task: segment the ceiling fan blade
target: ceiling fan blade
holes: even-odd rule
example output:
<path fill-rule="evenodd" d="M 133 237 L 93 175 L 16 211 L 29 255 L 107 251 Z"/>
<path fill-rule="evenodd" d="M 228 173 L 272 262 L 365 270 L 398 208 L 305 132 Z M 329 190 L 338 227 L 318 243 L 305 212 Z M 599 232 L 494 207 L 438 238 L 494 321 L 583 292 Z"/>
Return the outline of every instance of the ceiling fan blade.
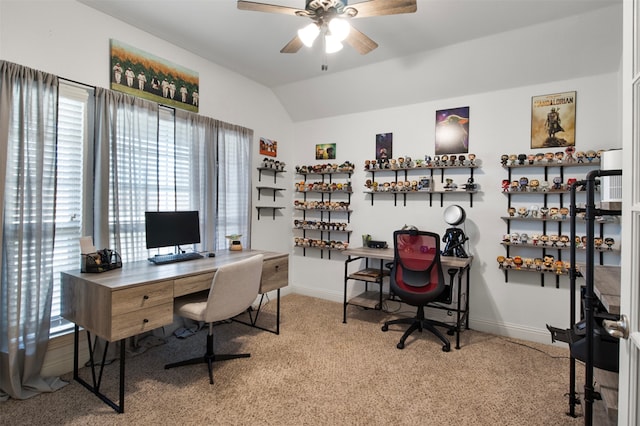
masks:
<path fill-rule="evenodd" d="M 357 50 L 360 54 L 364 55 L 377 48 L 378 44 L 363 33 L 358 30 L 352 26 L 349 34 L 345 40 L 345 42 Z"/>
<path fill-rule="evenodd" d="M 294 53 L 298 52 L 303 45 L 303 43 L 299 36 L 296 35 L 289 43 L 282 48 L 280 52 L 283 53 Z"/>
<path fill-rule="evenodd" d="M 350 4 L 347 7 L 352 7 L 358 11 L 357 15 L 353 17 L 355 18 L 398 14 L 409 13 L 413 13 L 417 11 L 417 4 L 416 0 L 370 0 L 358 3 Z"/>
<path fill-rule="evenodd" d="M 304 13 L 304 10 L 283 6 L 254 2 L 250 1 L 238 0 L 237 5 L 238 9 L 242 10 L 257 11 L 259 12 L 276 13 L 299 16 L 295 13 L 300 12 Z"/>

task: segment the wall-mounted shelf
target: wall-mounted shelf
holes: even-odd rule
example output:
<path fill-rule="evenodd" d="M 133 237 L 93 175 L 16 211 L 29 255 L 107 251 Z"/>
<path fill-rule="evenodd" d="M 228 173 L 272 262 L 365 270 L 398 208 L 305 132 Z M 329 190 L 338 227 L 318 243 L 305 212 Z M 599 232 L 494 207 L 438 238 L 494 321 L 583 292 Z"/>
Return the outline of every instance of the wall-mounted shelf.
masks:
<path fill-rule="evenodd" d="M 256 188 L 258 191 L 258 199 L 259 201 L 261 197 L 261 193 L 263 190 L 268 191 L 273 191 L 273 200 L 275 203 L 276 199 L 276 193 L 279 191 L 284 191 L 285 189 L 286 188 L 281 188 L 262 186 L 257 186 Z"/>
<path fill-rule="evenodd" d="M 284 207 L 276 206 L 256 206 L 256 208 L 258 212 L 258 220 L 260 220 L 261 214 L 261 210 L 267 209 L 268 210 L 272 210 L 272 216 L 275 221 L 276 212 L 277 210 L 284 209 Z"/>
<path fill-rule="evenodd" d="M 304 180 L 296 183 L 296 196 L 301 198 L 294 200 L 294 212 L 301 213 L 303 218 L 294 220 L 294 230 L 302 235 L 294 236 L 294 247 L 301 248 L 304 257 L 307 253 L 307 249 L 320 250 L 320 257 L 324 258 L 325 251 L 330 260 L 332 251 L 341 251 L 349 247 L 351 231 L 345 228 L 350 221 L 352 211 L 349 207 L 352 193 L 350 178 L 353 172 L 352 167 L 346 170 L 325 168 L 317 172 L 297 167 L 297 174 L 303 176 Z M 336 239 L 336 237 L 341 238 L 346 240 Z M 302 226 L 305 222 L 308 226 Z"/>
<path fill-rule="evenodd" d="M 428 195 L 430 208 L 433 204 L 433 195 L 439 195 L 440 201 L 440 206 L 443 207 L 444 197 L 448 194 L 469 194 L 470 207 L 473 207 L 473 194 L 477 193 L 477 185 L 474 181 L 474 171 L 479 165 L 469 165 L 432 166 L 380 169 L 365 169 L 366 172 L 371 174 L 371 183 L 373 189 L 365 191 L 365 194 L 369 194 L 371 198 L 371 205 L 374 205 L 374 200 L 375 196 L 392 194 L 394 198 L 394 205 L 397 206 L 398 196 L 402 196 L 403 206 L 406 206 L 407 196 L 415 197 L 418 194 Z M 446 170 L 462 170 L 466 169 L 470 172 L 466 184 L 455 184 L 453 189 L 433 190 L 434 175 L 434 171 L 440 171 L 440 183 L 444 185 Z M 427 174 L 430 184 L 429 190 L 419 189 L 415 191 L 416 185 L 421 177 L 420 174 Z M 405 187 L 401 190 L 392 190 L 384 185 L 390 183 L 392 188 L 396 186 L 397 182 L 410 183 L 410 190 Z M 381 182 L 376 181 L 376 174 L 383 175 L 393 176 L 393 182 Z"/>
<path fill-rule="evenodd" d="M 562 275 L 570 275 L 571 263 L 563 259 L 562 253 L 571 248 L 572 238 L 566 225 L 570 220 L 569 210 L 567 206 L 565 195 L 570 193 L 570 184 L 575 181 L 579 185 L 584 174 L 600 165 L 600 160 L 574 162 L 542 161 L 507 164 L 503 158 L 503 166 L 508 172 L 508 178 L 502 181 L 503 194 L 508 198 L 507 210 L 510 216 L 501 216 L 507 225 L 506 233 L 503 237 L 501 244 L 505 249 L 505 256 L 499 256 L 498 262 L 505 275 L 505 282 L 508 282 L 509 272 L 534 272 L 540 274 L 541 286 L 545 286 L 545 276 L 554 275 L 557 289 Z M 619 242 L 614 244 L 613 239 L 606 236 L 604 232 L 606 224 L 611 222 L 603 219 L 600 223 L 600 236 L 591 242 L 595 254 L 599 255 L 601 265 L 606 254 L 619 255 Z M 586 169 L 579 177 L 571 177 L 572 181 L 564 177 L 567 168 L 574 170 Z M 588 253 L 586 236 L 580 239 L 580 252 Z M 513 172 L 520 169 L 527 170 L 528 175 L 514 179 Z M 540 260 L 551 259 L 551 266 L 540 266 Z M 532 250 L 539 250 L 535 258 L 525 256 L 530 255 Z M 573 191 L 579 194 L 586 194 L 584 184 L 581 190 Z M 514 259 L 522 266 L 517 268 Z M 525 241 L 520 241 L 520 236 L 525 236 Z M 586 224 L 582 217 L 579 221 Z M 518 205 L 513 205 L 514 200 Z"/>
<path fill-rule="evenodd" d="M 258 167 L 257 169 L 259 172 L 259 181 L 261 181 L 262 176 L 263 172 L 265 173 L 272 174 L 274 179 L 274 184 L 276 183 L 277 179 L 277 174 L 279 173 L 283 173 L 287 172 L 284 169 L 282 170 L 277 169 L 269 167 Z"/>
<path fill-rule="evenodd" d="M 269 173 L 273 175 L 274 183 L 275 185 L 277 183 L 278 173 L 285 173 L 284 169 L 280 169 L 276 167 L 274 161 L 274 167 L 258 167 L 257 169 L 259 172 L 259 181 L 261 181 L 262 173 Z M 270 186 L 258 185 L 256 187 L 258 194 L 257 200 L 260 201 L 261 197 L 263 191 L 272 191 L 273 198 L 273 202 L 276 203 L 276 196 L 278 192 L 287 190 L 284 188 Z M 275 221 L 276 211 L 285 208 L 282 206 L 268 206 L 256 206 L 257 212 L 257 219 L 260 220 L 261 216 L 261 211 L 267 209 L 272 210 L 272 217 Z"/>

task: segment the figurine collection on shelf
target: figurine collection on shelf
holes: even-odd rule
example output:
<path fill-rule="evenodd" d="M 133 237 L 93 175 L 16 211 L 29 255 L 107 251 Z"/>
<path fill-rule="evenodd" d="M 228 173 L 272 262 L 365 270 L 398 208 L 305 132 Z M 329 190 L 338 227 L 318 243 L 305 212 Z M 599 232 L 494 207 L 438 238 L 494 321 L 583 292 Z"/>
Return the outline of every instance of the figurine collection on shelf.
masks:
<path fill-rule="evenodd" d="M 516 207 L 512 206 L 507 209 L 508 215 L 510 217 L 515 217 L 524 219 L 528 218 L 546 220 L 564 220 L 568 218 L 570 211 L 568 207 L 546 206 L 539 207 L 538 205 L 532 205 L 528 207 L 522 206 Z M 582 216 L 584 216 L 584 212 Z"/>
<path fill-rule="evenodd" d="M 565 183 L 560 176 L 556 176 L 550 181 L 539 180 L 538 178 L 530 179 L 524 176 L 516 180 L 503 179 L 501 183 L 502 192 L 518 193 L 519 192 L 540 192 L 544 193 L 549 192 L 565 192 L 570 190 L 571 186 L 578 182 L 576 178 L 568 178 Z M 577 191 L 585 191 L 585 186 L 579 184 L 576 188 Z"/>
<path fill-rule="evenodd" d="M 261 167 L 267 169 L 272 169 L 278 171 L 284 171 L 285 165 L 285 163 L 281 161 L 265 157 L 262 162 Z"/>
<path fill-rule="evenodd" d="M 444 155 L 434 155 L 436 156 L 425 155 L 423 159 L 414 159 L 409 156 L 388 159 L 390 158 L 364 160 L 364 171 L 387 170 L 399 170 L 419 168 L 465 167 L 475 167 L 477 164 L 476 154 L 462 155 L 453 154 L 449 155 Z"/>
<path fill-rule="evenodd" d="M 314 210 L 337 211 L 349 211 L 350 204 L 348 202 L 340 201 L 312 201 L 294 200 L 294 208 L 300 210 Z"/>
<path fill-rule="evenodd" d="M 524 258 L 520 256 L 506 257 L 501 255 L 497 256 L 497 261 L 500 269 L 505 269 L 526 270 L 540 272 L 554 272 L 559 275 L 567 274 L 571 270 L 571 265 L 569 261 L 556 260 L 554 256 L 548 254 L 542 257 L 530 258 Z"/>
<path fill-rule="evenodd" d="M 333 163 L 322 164 L 312 165 L 303 165 L 295 167 L 296 173 L 301 174 L 308 174 L 337 173 L 352 173 L 354 170 L 354 164 L 348 161 L 346 161 L 341 164 Z"/>
<path fill-rule="evenodd" d="M 503 235 L 502 244 L 507 245 L 519 245 L 531 247 L 546 248 L 564 248 L 569 247 L 570 239 L 569 235 L 543 234 L 535 233 L 531 235 L 525 233 L 511 232 L 513 233 Z M 601 251 L 608 250 L 612 250 L 615 243 L 614 238 L 610 237 L 594 237 L 594 248 Z M 576 236 L 575 241 L 575 245 L 577 249 L 586 249 L 588 241 L 586 236 Z"/>
<path fill-rule="evenodd" d="M 296 229 L 315 230 L 338 231 L 346 231 L 348 224 L 343 222 L 333 222 L 310 220 L 304 220 L 294 219 L 294 226 Z"/>
<path fill-rule="evenodd" d="M 379 182 L 368 178 L 365 182 L 365 192 L 404 192 L 427 191 L 431 191 L 432 189 L 431 178 L 427 177 L 420 177 L 419 179 L 415 179 L 411 181 L 408 180 L 404 181 L 397 181 Z"/>
<path fill-rule="evenodd" d="M 542 153 L 542 152 L 526 154 L 503 154 L 501 157 L 501 163 L 503 167 L 512 166 L 537 165 L 541 166 L 550 165 L 562 165 L 582 163 L 592 163 L 600 160 L 601 153 L 605 150 L 589 150 L 585 152 L 581 151 L 576 152 L 574 146 L 569 146 L 564 151 L 550 152 Z"/>
<path fill-rule="evenodd" d="M 297 247 L 314 247 L 323 249 L 327 249 L 344 250 L 348 248 L 349 244 L 347 241 L 331 240 L 314 239 L 302 237 L 294 237 L 294 245 Z"/>
<path fill-rule="evenodd" d="M 310 182 L 300 181 L 295 186 L 297 192 L 352 192 L 351 182 L 349 180 L 345 183 L 337 182 L 339 183 L 317 182 Z"/>

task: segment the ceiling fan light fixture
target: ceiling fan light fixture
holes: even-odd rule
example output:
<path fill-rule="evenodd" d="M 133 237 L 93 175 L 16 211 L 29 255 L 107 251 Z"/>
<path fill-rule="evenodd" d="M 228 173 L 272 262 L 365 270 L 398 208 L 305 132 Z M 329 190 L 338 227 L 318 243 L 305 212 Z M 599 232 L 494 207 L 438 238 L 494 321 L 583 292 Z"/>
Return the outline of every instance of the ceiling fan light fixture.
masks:
<path fill-rule="evenodd" d="M 330 32 L 332 36 L 336 37 L 340 41 L 344 41 L 350 33 L 351 27 L 348 21 L 344 19 L 340 18 L 334 18 L 329 22 L 328 27 Z"/>
<path fill-rule="evenodd" d="M 298 36 L 305 46 L 310 47 L 314 44 L 313 43 L 319 34 L 320 33 L 320 29 L 317 24 L 312 23 L 298 30 Z"/>
<path fill-rule="evenodd" d="M 332 35 L 326 35 L 325 38 L 325 52 L 328 54 L 335 53 L 343 49 L 343 45 L 341 42 L 336 36 Z"/>

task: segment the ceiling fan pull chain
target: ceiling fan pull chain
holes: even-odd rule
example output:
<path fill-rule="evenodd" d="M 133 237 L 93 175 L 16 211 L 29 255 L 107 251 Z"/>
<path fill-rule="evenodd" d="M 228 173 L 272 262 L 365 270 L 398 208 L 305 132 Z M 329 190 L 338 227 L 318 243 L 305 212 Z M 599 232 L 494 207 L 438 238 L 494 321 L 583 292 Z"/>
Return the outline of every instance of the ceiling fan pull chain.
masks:
<path fill-rule="evenodd" d="M 323 47 L 322 45 L 323 58 L 323 62 L 321 66 L 321 70 L 323 71 L 327 71 L 328 69 L 328 56 L 326 50 L 326 28 L 323 32 L 322 37 L 321 36 L 322 40 Z"/>

